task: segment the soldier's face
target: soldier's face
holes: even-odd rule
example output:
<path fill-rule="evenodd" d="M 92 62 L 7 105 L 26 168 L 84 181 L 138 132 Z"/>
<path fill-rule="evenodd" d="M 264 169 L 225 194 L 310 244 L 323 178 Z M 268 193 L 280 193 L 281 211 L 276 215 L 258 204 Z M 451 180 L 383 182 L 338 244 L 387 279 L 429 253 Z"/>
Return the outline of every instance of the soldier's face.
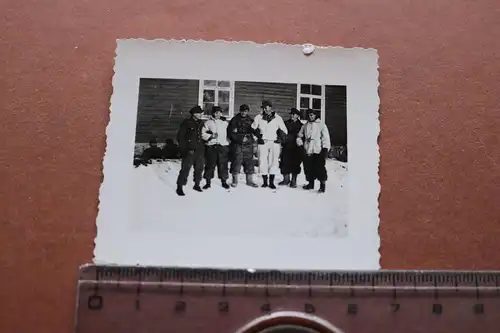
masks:
<path fill-rule="evenodd" d="M 194 118 L 199 119 L 201 119 L 202 115 L 202 113 L 195 113 L 193 114 Z"/>
<path fill-rule="evenodd" d="M 249 110 L 241 110 L 240 113 L 242 117 L 246 117 L 248 114 Z"/>
<path fill-rule="evenodd" d="M 299 115 L 295 114 L 292 114 L 291 117 L 292 120 L 295 121 L 299 118 Z"/>

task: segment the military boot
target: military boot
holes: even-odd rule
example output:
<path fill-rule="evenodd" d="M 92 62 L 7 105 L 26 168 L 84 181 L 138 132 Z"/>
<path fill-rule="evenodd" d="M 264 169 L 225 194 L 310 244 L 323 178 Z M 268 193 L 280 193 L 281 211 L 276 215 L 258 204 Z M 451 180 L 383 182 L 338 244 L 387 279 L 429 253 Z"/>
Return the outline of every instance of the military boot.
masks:
<path fill-rule="evenodd" d="M 231 187 L 235 187 L 233 188 L 237 187 L 238 183 L 238 174 L 233 174 L 232 176 L 232 180 Z"/>
<path fill-rule="evenodd" d="M 285 185 L 285 186 L 290 184 L 290 174 L 285 174 L 283 180 L 277 184 L 281 186 L 284 185 Z"/>
<path fill-rule="evenodd" d="M 255 188 L 259 186 L 253 181 L 253 175 L 251 174 L 247 174 L 246 177 L 246 184 L 251 187 L 254 187 Z"/>

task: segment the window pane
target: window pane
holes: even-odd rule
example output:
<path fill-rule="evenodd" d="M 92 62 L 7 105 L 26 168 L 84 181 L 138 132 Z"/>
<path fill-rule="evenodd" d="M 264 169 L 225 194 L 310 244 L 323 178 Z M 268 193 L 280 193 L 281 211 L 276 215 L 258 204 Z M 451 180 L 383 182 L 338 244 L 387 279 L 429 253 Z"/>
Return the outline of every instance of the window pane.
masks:
<path fill-rule="evenodd" d="M 314 98 L 313 100 L 312 107 L 313 109 L 320 110 L 321 108 L 321 99 Z"/>
<path fill-rule="evenodd" d="M 300 100 L 300 108 L 305 108 L 305 109 L 309 108 L 309 98 L 305 97 L 301 97 Z"/>
<path fill-rule="evenodd" d="M 211 113 L 212 108 L 214 105 L 214 103 L 205 103 L 203 104 L 204 114 L 206 115 L 210 115 Z"/>
<path fill-rule="evenodd" d="M 215 91 L 213 90 L 204 90 L 203 97 L 203 101 L 206 102 L 215 102 Z"/>
<path fill-rule="evenodd" d="M 311 94 L 316 95 L 320 95 L 318 96 L 322 95 L 322 86 L 318 85 L 314 85 L 312 86 L 312 90 Z"/>
<path fill-rule="evenodd" d="M 219 90 L 218 93 L 218 101 L 219 105 L 223 103 L 225 103 L 223 104 L 229 103 L 230 93 L 229 91 L 221 90 Z"/>
<path fill-rule="evenodd" d="M 216 86 L 216 80 L 204 80 L 204 86 Z"/>
<path fill-rule="evenodd" d="M 300 90 L 302 94 L 311 94 L 311 85 L 303 84 L 301 84 Z"/>
<path fill-rule="evenodd" d="M 218 81 L 217 83 L 218 87 L 230 87 L 230 81 Z"/>

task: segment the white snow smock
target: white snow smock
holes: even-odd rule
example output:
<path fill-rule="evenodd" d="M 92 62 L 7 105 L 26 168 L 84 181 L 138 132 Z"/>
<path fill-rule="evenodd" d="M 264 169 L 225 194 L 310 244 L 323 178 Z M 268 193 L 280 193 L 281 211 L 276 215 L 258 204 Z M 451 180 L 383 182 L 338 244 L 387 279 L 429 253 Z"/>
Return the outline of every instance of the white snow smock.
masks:
<path fill-rule="evenodd" d="M 326 125 L 321 123 L 320 119 L 317 119 L 313 122 L 306 122 L 302 127 L 298 134 L 297 141 L 297 145 L 304 146 L 305 152 L 308 155 L 317 154 L 321 153 L 323 148 L 330 150 L 331 147 L 329 131 Z"/>
<path fill-rule="evenodd" d="M 229 142 L 227 136 L 227 131 L 228 123 L 226 120 L 218 119 L 212 117 L 206 121 L 205 121 L 204 125 L 202 129 L 202 139 L 206 141 L 207 146 L 215 145 L 228 146 Z M 213 134 L 217 134 L 217 138 L 213 138 Z"/>
<path fill-rule="evenodd" d="M 277 134 L 277 130 L 280 129 L 286 134 L 288 134 L 288 131 L 282 117 L 275 113 L 273 118 L 270 122 L 264 119 L 262 114 L 256 115 L 252 124 L 252 129 L 259 129 L 262 136 L 262 140 L 267 141 L 276 141 L 278 138 Z"/>

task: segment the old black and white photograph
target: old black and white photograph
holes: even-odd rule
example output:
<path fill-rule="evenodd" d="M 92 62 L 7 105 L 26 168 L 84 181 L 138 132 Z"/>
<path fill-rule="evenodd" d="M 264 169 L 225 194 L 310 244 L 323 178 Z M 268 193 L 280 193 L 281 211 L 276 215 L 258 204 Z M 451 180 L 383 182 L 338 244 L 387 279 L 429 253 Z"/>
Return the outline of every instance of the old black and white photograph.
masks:
<path fill-rule="evenodd" d="M 305 55 L 299 46 L 271 44 L 264 47 L 249 43 L 124 40 L 117 50 L 107 149 L 104 161 L 104 179 L 101 192 L 95 260 L 117 263 L 213 265 L 254 267 L 319 268 L 373 268 L 378 266 L 378 87 L 377 56 L 375 50 L 333 48 L 317 49 L 313 55 Z M 313 252 L 334 255 L 335 259 L 307 259 Z M 295 260 L 284 255 L 286 247 L 299 251 Z M 368 214 L 359 213 L 363 208 Z"/>
<path fill-rule="evenodd" d="M 225 233 L 244 231 L 259 234 L 267 227 L 268 231 L 277 235 L 328 237 L 341 236 L 347 229 L 345 214 L 347 205 L 346 186 L 348 167 L 347 159 L 346 86 L 325 85 L 310 83 L 281 83 L 234 81 L 219 79 L 158 79 L 140 78 L 134 157 L 135 173 L 139 180 L 140 206 L 156 217 L 149 221 L 159 228 L 191 229 L 194 225 L 183 222 L 184 211 L 180 210 L 173 212 L 171 207 L 164 204 L 165 200 L 181 205 L 195 199 L 198 203 L 190 212 L 193 220 L 201 222 L 196 232 L 207 234 L 216 231 L 214 224 L 220 224 Z M 260 220 L 248 213 L 235 220 L 235 216 L 250 209 L 264 216 Z M 205 224 L 206 214 L 213 211 L 218 220 Z M 281 222 L 285 228 L 269 230 L 269 224 L 272 220 L 277 227 Z M 167 224 L 163 223 L 165 216 L 172 220 Z M 291 209 L 307 205 L 308 209 Z M 304 224 L 314 214 L 314 220 Z"/>

